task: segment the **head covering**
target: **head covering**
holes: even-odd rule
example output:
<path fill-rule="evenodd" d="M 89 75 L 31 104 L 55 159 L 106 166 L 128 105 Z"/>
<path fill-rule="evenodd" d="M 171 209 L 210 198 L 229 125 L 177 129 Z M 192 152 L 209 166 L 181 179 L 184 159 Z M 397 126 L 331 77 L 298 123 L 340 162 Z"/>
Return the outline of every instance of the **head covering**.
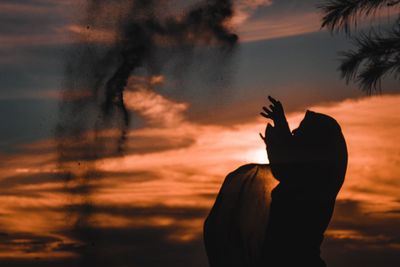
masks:
<path fill-rule="evenodd" d="M 314 112 L 308 110 L 304 118 L 297 129 L 293 130 L 294 145 L 296 146 L 297 160 L 293 163 L 296 167 L 296 173 L 292 173 L 303 181 L 308 188 L 312 188 L 324 186 L 327 190 L 319 190 L 322 192 L 331 191 L 332 197 L 336 196 L 343 183 L 347 167 L 348 155 L 345 140 L 340 127 L 336 120 L 329 116 L 324 114 Z"/>

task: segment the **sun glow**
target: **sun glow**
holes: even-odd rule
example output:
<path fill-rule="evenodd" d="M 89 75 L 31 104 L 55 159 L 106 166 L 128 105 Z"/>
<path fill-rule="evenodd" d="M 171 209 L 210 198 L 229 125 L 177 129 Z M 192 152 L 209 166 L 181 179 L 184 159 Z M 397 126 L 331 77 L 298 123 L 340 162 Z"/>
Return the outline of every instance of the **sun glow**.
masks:
<path fill-rule="evenodd" d="M 245 160 L 249 162 L 263 164 L 268 164 L 269 162 L 265 148 L 261 147 L 248 151 L 245 155 Z"/>

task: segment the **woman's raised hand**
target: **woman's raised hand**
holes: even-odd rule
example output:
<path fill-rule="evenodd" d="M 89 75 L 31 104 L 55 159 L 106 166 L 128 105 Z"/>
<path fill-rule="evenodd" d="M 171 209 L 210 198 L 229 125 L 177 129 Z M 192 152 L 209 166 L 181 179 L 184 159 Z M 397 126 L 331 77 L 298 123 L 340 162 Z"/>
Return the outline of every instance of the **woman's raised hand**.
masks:
<path fill-rule="evenodd" d="M 268 98 L 271 103 L 269 107 L 263 106 L 263 110 L 260 114 L 264 117 L 268 119 L 271 119 L 274 123 L 274 127 L 270 124 L 267 125 L 265 133 L 266 135 L 271 129 L 275 128 L 281 131 L 289 132 L 290 135 L 290 130 L 286 119 L 283 107 L 280 101 L 278 101 L 270 96 L 268 96 Z M 265 137 L 261 134 L 260 133 L 260 137 L 265 141 Z"/>
<path fill-rule="evenodd" d="M 270 96 L 268 96 L 268 98 L 271 103 L 272 104 L 268 106 L 270 107 L 263 106 L 263 110 L 260 114 L 264 117 L 273 120 L 275 128 L 283 125 L 287 123 L 286 120 L 283 107 L 281 103 Z"/>

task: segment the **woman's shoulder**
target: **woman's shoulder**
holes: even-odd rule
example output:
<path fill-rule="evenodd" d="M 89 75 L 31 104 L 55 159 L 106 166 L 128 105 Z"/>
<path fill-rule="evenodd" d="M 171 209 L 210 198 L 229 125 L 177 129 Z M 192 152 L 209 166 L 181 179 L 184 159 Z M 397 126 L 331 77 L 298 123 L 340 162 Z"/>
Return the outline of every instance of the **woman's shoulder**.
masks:
<path fill-rule="evenodd" d="M 241 166 L 236 169 L 228 174 L 228 176 L 231 175 L 243 174 L 255 172 L 256 173 L 260 171 L 270 171 L 270 165 L 268 164 L 262 164 L 250 163 Z"/>
<path fill-rule="evenodd" d="M 239 167 L 227 175 L 222 186 L 221 191 L 225 192 L 229 191 L 240 192 L 247 191 L 260 190 L 258 188 L 270 187 L 274 186 L 276 182 L 273 178 L 270 168 L 268 164 L 256 164 L 252 163 L 250 164 L 246 164 Z"/>

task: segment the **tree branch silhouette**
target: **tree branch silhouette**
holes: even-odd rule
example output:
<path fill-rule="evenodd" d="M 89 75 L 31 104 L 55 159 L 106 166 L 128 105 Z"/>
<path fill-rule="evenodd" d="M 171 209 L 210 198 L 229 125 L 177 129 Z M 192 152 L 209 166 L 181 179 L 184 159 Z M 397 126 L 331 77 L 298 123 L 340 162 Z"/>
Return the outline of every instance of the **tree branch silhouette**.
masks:
<path fill-rule="evenodd" d="M 394 22 L 391 30 L 379 31 L 372 27 L 368 33 L 363 33 L 358 37 L 352 37 L 355 45 L 356 49 L 340 53 L 342 56 L 342 61 L 339 70 L 341 73 L 341 77 L 345 79 L 347 84 L 351 81 L 356 82 L 362 90 L 369 94 L 381 91 L 381 80 L 388 75 L 393 75 L 397 80 L 400 76 L 400 15 Z M 344 32 L 351 37 L 351 27 L 357 28 L 359 18 L 372 16 L 385 7 L 392 9 L 400 6 L 400 0 L 332 0 L 319 6 L 323 13 L 322 23 L 321 28 L 328 28 L 330 32 L 335 33 Z"/>

